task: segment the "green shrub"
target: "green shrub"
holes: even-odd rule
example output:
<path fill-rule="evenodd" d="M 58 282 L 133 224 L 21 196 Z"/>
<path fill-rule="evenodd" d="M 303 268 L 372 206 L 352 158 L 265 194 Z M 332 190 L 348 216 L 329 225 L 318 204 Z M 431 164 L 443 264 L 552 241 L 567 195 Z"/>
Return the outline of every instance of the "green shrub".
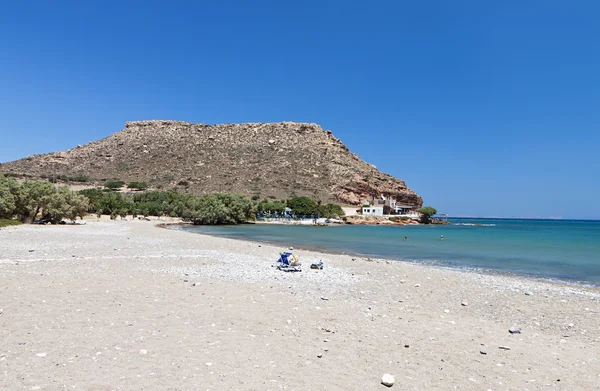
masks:
<path fill-rule="evenodd" d="M 125 183 L 124 181 L 118 180 L 114 180 L 112 181 L 108 181 L 104 183 L 104 187 L 112 190 L 116 190 L 121 188 Z"/>
<path fill-rule="evenodd" d="M 141 190 L 145 190 L 149 187 L 148 186 L 146 182 L 130 182 L 127 187 L 129 189 Z"/>

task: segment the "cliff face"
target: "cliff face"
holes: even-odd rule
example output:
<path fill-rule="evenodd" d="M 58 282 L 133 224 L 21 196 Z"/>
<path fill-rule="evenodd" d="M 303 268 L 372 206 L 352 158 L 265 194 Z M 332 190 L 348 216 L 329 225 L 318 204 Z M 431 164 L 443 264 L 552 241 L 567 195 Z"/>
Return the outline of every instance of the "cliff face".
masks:
<path fill-rule="evenodd" d="M 195 193 L 224 192 L 237 192 L 264 197 L 286 198 L 294 194 L 354 205 L 381 195 L 394 196 L 403 204 L 421 206 L 423 200 L 401 180 L 380 172 L 373 166 L 363 161 L 330 132 L 315 124 L 286 122 L 208 125 L 174 121 L 139 121 L 127 123 L 125 129 L 103 139 L 65 151 L 33 156 L 0 165 L 0 172 L 39 177 L 65 176 L 69 177 L 86 176 L 99 181 L 116 178 L 126 181 L 145 181 L 154 187 L 187 189 Z"/>

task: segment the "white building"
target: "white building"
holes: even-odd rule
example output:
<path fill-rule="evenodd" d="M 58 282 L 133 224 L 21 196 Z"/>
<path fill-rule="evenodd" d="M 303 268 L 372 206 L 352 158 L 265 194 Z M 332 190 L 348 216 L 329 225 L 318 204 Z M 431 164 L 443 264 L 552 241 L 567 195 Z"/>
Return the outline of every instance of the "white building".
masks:
<path fill-rule="evenodd" d="M 367 216 L 383 216 L 383 206 L 363 206 L 362 209 L 362 215 Z"/>

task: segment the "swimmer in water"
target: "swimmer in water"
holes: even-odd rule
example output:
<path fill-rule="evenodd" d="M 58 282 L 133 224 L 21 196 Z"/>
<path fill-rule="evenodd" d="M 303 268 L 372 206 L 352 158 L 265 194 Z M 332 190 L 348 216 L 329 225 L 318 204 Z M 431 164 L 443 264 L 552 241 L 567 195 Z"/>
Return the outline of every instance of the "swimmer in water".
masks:
<path fill-rule="evenodd" d="M 442 234 L 440 237 L 440 240 L 444 240 L 444 236 Z"/>
<path fill-rule="evenodd" d="M 406 235 L 403 239 L 405 241 L 408 239 Z"/>

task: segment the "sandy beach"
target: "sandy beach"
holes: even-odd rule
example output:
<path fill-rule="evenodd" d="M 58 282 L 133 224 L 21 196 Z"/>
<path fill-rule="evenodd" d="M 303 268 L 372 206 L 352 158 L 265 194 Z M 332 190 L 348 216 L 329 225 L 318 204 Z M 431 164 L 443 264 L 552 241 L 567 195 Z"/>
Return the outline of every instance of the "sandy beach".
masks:
<path fill-rule="evenodd" d="M 385 390 L 380 383 L 384 372 L 396 377 L 392 390 L 600 390 L 600 290 L 541 282 L 512 277 L 485 275 L 398 262 L 378 261 L 299 250 L 294 251 L 305 267 L 301 273 L 284 273 L 271 266 L 285 248 L 158 228 L 155 221 L 86 221 L 85 226 L 22 226 L 0 229 L 0 390 Z M 309 270 L 310 262 L 324 260 L 323 271 Z M 511 327 L 520 328 L 521 333 L 510 334 Z"/>

